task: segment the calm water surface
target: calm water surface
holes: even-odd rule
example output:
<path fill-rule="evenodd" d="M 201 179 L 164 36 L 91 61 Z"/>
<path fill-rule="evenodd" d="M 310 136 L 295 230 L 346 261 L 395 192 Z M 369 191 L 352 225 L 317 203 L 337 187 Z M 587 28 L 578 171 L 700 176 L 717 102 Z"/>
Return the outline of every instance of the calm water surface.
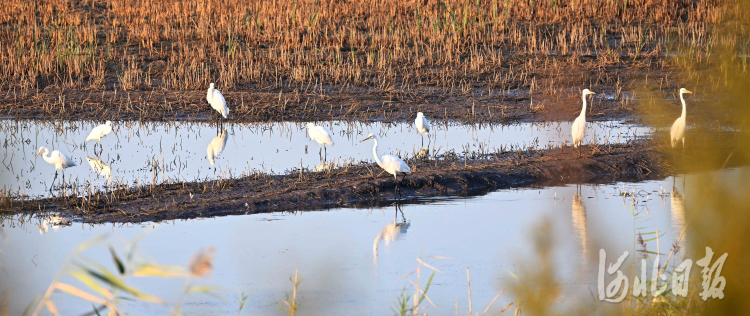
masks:
<path fill-rule="evenodd" d="M 612 257 L 630 250 L 629 263 L 633 258 L 636 234 L 659 231 L 662 253 L 674 243 L 686 220 L 684 210 L 695 184 L 690 175 L 656 181 L 583 186 L 581 198 L 575 198 L 576 186 L 496 191 L 479 197 L 426 200 L 420 204 L 402 205 L 403 216 L 395 206 L 367 209 L 340 209 L 303 212 L 248 215 L 128 225 L 82 225 L 58 226 L 36 219 L 20 224 L 17 218 L 3 220 L 5 239 L 0 257 L 4 270 L 0 275 L 0 292 L 8 293 L 12 316 L 19 314 L 34 297 L 46 289 L 68 255 L 77 245 L 105 233 L 114 234 L 107 240 L 115 246 L 146 233 L 138 245 L 138 255 L 161 264 L 185 265 L 199 249 L 215 246 L 214 273 L 196 284 L 220 285 L 223 300 L 195 293 L 183 305 L 188 314 L 236 314 L 235 296 L 243 292 L 251 295 L 242 315 L 282 314 L 280 303 L 293 288 L 289 278 L 298 269 L 302 281 L 298 293 L 301 314 L 349 315 L 355 313 L 379 315 L 390 314 L 402 289 L 413 291 L 404 277 L 416 268 L 418 256 L 444 273 L 436 275 L 428 294 L 436 306 L 425 303 L 429 314 L 454 314 L 456 301 L 461 314 L 468 312 L 466 268 L 470 267 L 472 300 L 475 311 L 484 309 L 500 290 L 506 289 L 490 311 L 495 313 L 513 301 L 508 285 L 521 264 L 528 265 L 535 253 L 531 237 L 543 220 L 549 220 L 554 241 L 555 272 L 563 283 L 564 303 L 593 299 L 590 293 L 596 293 L 597 267 L 589 263 L 597 261 L 599 248 L 604 247 Z M 131 278 L 127 281 L 147 292 L 164 298 L 173 306 L 184 280 Z M 90 310 L 91 304 L 63 294 L 56 294 L 53 298 L 62 314 L 80 314 Z M 130 314 L 170 314 L 169 306 L 126 302 L 122 309 Z M 86 251 L 87 256 L 114 270 L 109 253 L 104 245 Z M 635 192 L 635 197 L 622 197 L 621 191 Z M 655 252 L 657 241 L 650 241 L 647 248 Z M 422 284 L 426 281 L 428 269 L 422 268 Z M 68 276 L 63 281 L 84 287 Z M 439 255 L 450 259 L 428 258 Z"/>
<path fill-rule="evenodd" d="M 101 140 L 101 148 L 92 141 L 84 145 L 85 137 L 97 123 L 77 121 L 0 120 L 0 139 L 5 139 L 0 170 L 0 187 L 7 195 L 45 196 L 54 178 L 54 166 L 35 156 L 40 146 L 61 150 L 69 155 L 79 165 L 65 170 L 66 183 L 80 194 L 86 194 L 90 188 L 95 190 L 107 184 L 139 185 L 172 181 L 190 181 L 234 177 L 255 172 L 272 173 L 284 173 L 299 168 L 314 169 L 321 165 L 318 144 L 308 138 L 301 123 L 239 124 L 227 124 L 225 133 L 217 133 L 216 126 L 203 123 L 160 123 L 114 122 L 114 132 Z M 433 138 L 423 140 L 410 123 L 358 123 L 334 121 L 318 123 L 331 132 L 335 145 L 327 148 L 326 164 L 342 165 L 364 161 L 372 162 L 372 142 L 360 143 L 370 132 L 380 137 L 379 150 L 380 155 L 389 153 L 409 157 L 428 145 L 433 155 L 453 151 L 460 155 L 472 152 L 489 152 L 535 148 L 542 149 L 570 143 L 570 122 L 536 124 L 530 123 L 507 125 L 458 125 L 433 122 Z M 616 122 L 595 122 L 588 125 L 584 143 L 622 143 L 651 132 L 650 128 L 623 124 Z M 55 184 L 56 188 L 62 183 L 61 173 Z"/>

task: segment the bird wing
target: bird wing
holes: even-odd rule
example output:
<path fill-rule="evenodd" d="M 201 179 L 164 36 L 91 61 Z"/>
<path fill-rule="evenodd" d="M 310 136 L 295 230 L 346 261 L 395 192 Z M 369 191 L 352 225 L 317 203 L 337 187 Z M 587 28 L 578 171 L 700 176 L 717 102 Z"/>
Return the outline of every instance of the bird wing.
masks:
<path fill-rule="evenodd" d="M 396 156 L 388 155 L 384 155 L 381 159 L 384 167 L 391 169 L 386 171 L 395 171 L 403 173 L 411 173 L 410 167 L 402 160 Z"/>
<path fill-rule="evenodd" d="M 86 139 L 86 142 L 93 140 L 98 139 L 111 132 L 111 127 L 105 124 L 97 126 L 96 127 L 92 129 L 90 133 Z"/>
<path fill-rule="evenodd" d="M 334 143 L 330 134 L 324 128 L 319 126 L 315 126 L 311 134 L 311 138 L 317 142 L 333 146 L 335 144 Z"/>
<path fill-rule="evenodd" d="M 50 160 L 60 164 L 64 167 L 76 166 L 76 163 L 66 154 L 57 150 L 56 150 L 51 153 L 50 157 L 51 159 Z"/>
<path fill-rule="evenodd" d="M 417 130 L 421 133 L 425 133 L 429 134 L 429 128 L 430 130 L 429 121 L 424 117 L 420 117 L 415 120 L 415 124 L 417 128 Z"/>
<path fill-rule="evenodd" d="M 679 117 L 672 125 L 672 129 L 668 132 L 673 140 L 682 138 L 683 135 L 685 135 L 685 124 L 680 124 L 682 123 Z"/>
<path fill-rule="evenodd" d="M 670 131 L 670 137 L 672 141 L 674 147 L 674 142 L 678 141 L 684 137 L 684 132 L 685 126 L 686 125 L 681 122 L 681 118 L 678 118 L 673 124 Z"/>
<path fill-rule="evenodd" d="M 583 117 L 579 116 L 579 117 L 575 119 L 571 129 L 572 136 L 574 143 L 579 142 L 583 139 L 585 126 L 585 120 Z"/>
<path fill-rule="evenodd" d="M 224 118 L 226 118 L 228 113 L 229 113 L 229 110 L 226 104 L 226 100 L 225 99 L 219 90 L 215 89 L 213 91 L 213 95 L 210 101 L 209 102 L 212 107 L 213 108 L 220 113 L 221 113 Z"/>

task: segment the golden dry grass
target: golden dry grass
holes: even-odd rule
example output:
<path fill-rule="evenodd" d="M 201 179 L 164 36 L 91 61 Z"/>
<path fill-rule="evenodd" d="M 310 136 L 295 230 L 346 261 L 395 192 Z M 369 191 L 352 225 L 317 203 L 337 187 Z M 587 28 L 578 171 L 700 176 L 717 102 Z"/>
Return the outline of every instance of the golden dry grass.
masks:
<path fill-rule="evenodd" d="M 211 81 L 223 88 L 270 88 L 302 86 L 320 91 L 353 87 L 367 87 L 385 91 L 432 87 L 466 93 L 473 89 L 500 89 L 530 88 L 554 93 L 563 84 L 620 84 L 620 78 L 603 72 L 583 73 L 571 70 L 578 68 L 593 69 L 638 61 L 643 57 L 657 59 L 679 46 L 690 47 L 697 57 L 706 56 L 717 42 L 736 40 L 722 37 L 713 30 L 712 25 L 745 13 L 731 2 L 716 0 L 685 1 L 647 0 L 534 0 L 364 1 L 286 0 L 252 2 L 240 1 L 50 0 L 9 2 L 0 9 L 0 83 L 4 89 L 43 89 L 48 86 L 76 89 L 148 90 L 152 89 L 183 90 L 204 89 Z"/>

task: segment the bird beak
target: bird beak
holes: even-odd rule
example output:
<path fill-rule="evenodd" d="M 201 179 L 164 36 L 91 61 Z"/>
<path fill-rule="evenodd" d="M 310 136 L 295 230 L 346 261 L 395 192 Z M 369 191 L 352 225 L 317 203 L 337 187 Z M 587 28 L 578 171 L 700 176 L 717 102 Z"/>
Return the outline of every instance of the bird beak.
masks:
<path fill-rule="evenodd" d="M 591 95 L 596 94 L 598 94 L 592 91 L 590 91 L 589 94 L 593 94 Z"/>
<path fill-rule="evenodd" d="M 686 93 L 692 94 L 694 92 L 692 92 L 688 90 L 683 91 Z"/>
<path fill-rule="evenodd" d="M 372 136 L 369 136 L 364 139 L 359 142 L 363 142 L 372 138 Z"/>
<path fill-rule="evenodd" d="M 37 158 L 42 152 L 41 148 L 36 155 Z"/>

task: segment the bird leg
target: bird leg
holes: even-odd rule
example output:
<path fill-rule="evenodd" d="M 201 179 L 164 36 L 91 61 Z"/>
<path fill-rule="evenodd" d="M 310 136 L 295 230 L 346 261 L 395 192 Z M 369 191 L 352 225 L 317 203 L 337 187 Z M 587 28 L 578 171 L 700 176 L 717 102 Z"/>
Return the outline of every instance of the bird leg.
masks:
<path fill-rule="evenodd" d="M 402 205 L 398 203 L 395 203 L 396 207 L 396 219 L 395 217 L 394 221 L 397 221 L 397 216 L 399 211 L 400 212 L 402 216 L 402 222 L 404 222 L 405 224 L 406 220 L 402 209 Z"/>
<path fill-rule="evenodd" d="M 424 138 L 423 134 L 420 133 L 421 137 L 421 147 L 424 147 Z"/>
<path fill-rule="evenodd" d="M 52 193 L 52 189 L 54 185 L 54 183 L 58 175 L 57 173 L 57 169 L 55 172 L 55 176 L 54 177 L 51 185 L 49 189 L 49 192 Z"/>

